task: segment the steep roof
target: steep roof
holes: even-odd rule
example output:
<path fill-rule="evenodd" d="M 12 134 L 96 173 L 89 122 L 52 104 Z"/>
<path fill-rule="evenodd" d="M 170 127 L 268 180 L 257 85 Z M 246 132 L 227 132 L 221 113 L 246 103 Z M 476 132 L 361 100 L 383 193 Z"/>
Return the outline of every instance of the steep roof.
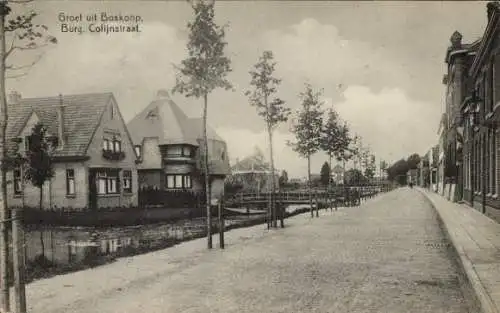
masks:
<path fill-rule="evenodd" d="M 203 122 L 202 118 L 189 118 L 171 98 L 166 91 L 160 90 L 154 100 L 143 110 L 139 113 L 129 122 L 127 126 L 131 134 L 134 144 L 140 144 L 145 137 L 158 137 L 160 144 L 190 144 L 198 147 L 198 139 L 202 138 Z M 211 127 L 207 126 L 207 135 L 209 140 L 213 140 L 224 141 Z"/>
<path fill-rule="evenodd" d="M 90 94 L 63 95 L 62 99 L 64 107 L 64 116 L 65 144 L 63 148 L 55 151 L 55 156 L 85 156 L 89 144 L 96 129 L 100 122 L 101 117 L 106 107 L 114 97 L 112 93 L 93 93 Z M 52 97 L 30 98 L 20 99 L 15 103 L 8 103 L 8 119 L 6 136 L 8 143 L 8 148 L 11 152 L 15 147 L 15 143 L 10 139 L 16 138 L 25 126 L 27 121 L 34 112 L 46 127 L 51 134 L 57 135 L 57 130 L 59 126 L 57 115 L 57 110 L 60 104 L 60 96 L 54 96 Z"/>

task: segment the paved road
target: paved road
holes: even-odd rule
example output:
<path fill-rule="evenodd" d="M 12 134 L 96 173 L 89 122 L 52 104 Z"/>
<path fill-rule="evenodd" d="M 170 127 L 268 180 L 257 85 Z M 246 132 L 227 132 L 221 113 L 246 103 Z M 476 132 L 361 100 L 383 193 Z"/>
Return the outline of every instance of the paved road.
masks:
<path fill-rule="evenodd" d="M 332 213 L 324 211 L 319 219 L 312 219 L 306 214 L 287 220 L 289 228 L 267 232 L 260 226 L 249 229 L 236 230 L 229 232 L 227 250 L 204 251 L 205 240 L 190 242 L 175 248 L 123 260 L 105 267 L 37 282 L 29 286 L 28 294 L 31 312 L 43 313 L 74 312 L 97 313 L 118 312 L 122 313 L 150 312 L 220 313 L 263 312 L 320 312 L 324 313 L 361 312 L 445 312 L 449 313 L 468 312 L 458 284 L 456 269 L 448 257 L 447 244 L 437 223 L 435 213 L 420 193 L 409 189 L 400 189 L 371 200 L 360 207 L 343 209 Z"/>

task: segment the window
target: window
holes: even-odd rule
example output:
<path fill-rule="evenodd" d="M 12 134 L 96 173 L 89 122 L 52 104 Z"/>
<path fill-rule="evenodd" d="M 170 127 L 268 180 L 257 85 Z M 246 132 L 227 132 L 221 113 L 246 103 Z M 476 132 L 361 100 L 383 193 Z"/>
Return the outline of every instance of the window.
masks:
<path fill-rule="evenodd" d="M 98 181 L 98 193 L 101 194 L 114 194 L 119 193 L 119 186 L 118 171 L 102 171 L 97 173 Z"/>
<path fill-rule="evenodd" d="M 114 108 L 113 104 L 111 104 L 110 109 L 110 113 L 111 119 L 114 119 Z"/>
<path fill-rule="evenodd" d="M 135 152 L 137 157 L 140 158 L 141 158 L 141 146 L 139 145 L 137 145 L 133 148 L 135 148 Z"/>
<path fill-rule="evenodd" d="M 167 189 L 187 189 L 192 188 L 192 183 L 190 175 L 172 175 L 168 174 L 170 175 L 166 175 L 167 180 Z"/>
<path fill-rule="evenodd" d="M 25 146 L 25 150 L 28 151 L 30 150 L 31 138 L 31 136 L 25 136 L 24 141 Z"/>
<path fill-rule="evenodd" d="M 191 177 L 188 175 L 183 175 L 184 179 L 183 184 L 184 188 L 189 188 L 193 187 L 191 185 Z"/>
<path fill-rule="evenodd" d="M 191 148 L 187 146 L 184 146 L 182 151 L 182 155 L 188 157 L 192 156 L 191 155 Z"/>
<path fill-rule="evenodd" d="M 75 180 L 74 169 L 67 169 L 66 172 L 66 194 L 69 195 L 74 195 L 75 193 Z"/>
<path fill-rule="evenodd" d="M 14 193 L 18 195 L 18 194 L 22 194 L 22 180 L 21 171 L 20 169 L 16 169 L 13 173 L 14 179 Z"/>
<path fill-rule="evenodd" d="M 131 193 L 132 191 L 132 172 L 129 170 L 124 170 L 123 173 L 123 191 L 126 192 Z"/>
<path fill-rule="evenodd" d="M 174 183 L 175 175 L 167 175 L 167 188 L 174 188 Z"/>
<path fill-rule="evenodd" d="M 107 182 L 106 173 L 100 172 L 97 174 L 98 180 L 98 193 L 101 194 L 106 194 L 107 192 Z"/>
<path fill-rule="evenodd" d="M 110 150 L 110 141 L 108 139 L 104 139 L 103 142 L 103 150 L 108 151 Z"/>
<path fill-rule="evenodd" d="M 116 152 L 121 152 L 121 141 L 118 140 L 114 140 L 113 143 L 113 151 Z"/>

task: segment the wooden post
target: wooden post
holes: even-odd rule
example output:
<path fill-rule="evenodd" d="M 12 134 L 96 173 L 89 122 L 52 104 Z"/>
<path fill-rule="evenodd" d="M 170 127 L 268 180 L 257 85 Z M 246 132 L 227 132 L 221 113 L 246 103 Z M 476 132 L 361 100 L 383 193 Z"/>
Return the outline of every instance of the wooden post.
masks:
<path fill-rule="evenodd" d="M 218 205 L 219 229 L 219 247 L 222 249 L 224 249 L 224 226 L 223 205 L 224 197 L 222 191 Z"/>
<path fill-rule="evenodd" d="M 26 313 L 25 277 L 24 254 L 24 230 L 22 224 L 22 213 L 18 212 L 19 208 L 14 208 L 12 211 L 12 222 L 13 256 L 14 278 L 15 301 L 15 305 L 16 313 Z"/>

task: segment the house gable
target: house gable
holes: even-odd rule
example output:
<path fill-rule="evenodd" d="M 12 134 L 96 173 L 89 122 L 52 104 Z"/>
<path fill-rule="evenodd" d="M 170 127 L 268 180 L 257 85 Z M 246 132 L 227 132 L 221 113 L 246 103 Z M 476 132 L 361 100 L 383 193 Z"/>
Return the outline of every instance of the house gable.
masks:
<path fill-rule="evenodd" d="M 104 107 L 104 109 L 100 115 L 100 118 L 94 131 L 89 144 L 86 149 L 86 154 L 91 158 L 87 161 L 87 165 L 91 167 L 106 167 L 129 168 L 135 168 L 137 159 L 131 138 L 114 97 L 110 97 L 108 102 Z M 115 140 L 120 142 L 120 147 L 125 156 L 122 160 L 109 160 L 103 157 L 103 145 L 105 140 L 108 140 L 110 144 Z"/>

